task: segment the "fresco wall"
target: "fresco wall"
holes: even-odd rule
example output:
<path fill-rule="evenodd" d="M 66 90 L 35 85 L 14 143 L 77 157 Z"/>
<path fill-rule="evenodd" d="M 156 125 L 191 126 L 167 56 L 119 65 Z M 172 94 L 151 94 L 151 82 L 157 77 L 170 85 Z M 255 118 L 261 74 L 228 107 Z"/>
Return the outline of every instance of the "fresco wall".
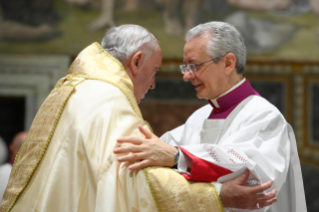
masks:
<path fill-rule="evenodd" d="M 96 41 L 100 42 L 107 28 L 111 26 L 131 23 L 142 25 L 151 31 L 159 39 L 163 52 L 164 58 L 181 58 L 184 43 L 183 36 L 187 29 L 199 23 L 210 21 L 226 21 L 236 26 L 243 34 L 249 53 L 248 58 L 256 59 L 311 60 L 319 60 L 319 34 L 318 30 L 319 24 L 319 8 L 317 0 L 197 0 L 69 0 L 0 0 L 1 9 L 0 30 L 0 53 L 11 54 L 63 54 L 75 56 L 86 46 Z"/>

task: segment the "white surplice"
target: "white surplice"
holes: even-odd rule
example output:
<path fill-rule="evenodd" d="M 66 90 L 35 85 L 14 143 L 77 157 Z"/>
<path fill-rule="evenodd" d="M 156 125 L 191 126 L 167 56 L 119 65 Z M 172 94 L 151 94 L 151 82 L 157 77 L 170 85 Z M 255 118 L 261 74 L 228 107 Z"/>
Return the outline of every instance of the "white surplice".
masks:
<path fill-rule="evenodd" d="M 274 181 L 270 191 L 274 188 L 278 190 L 277 197 L 279 201 L 272 205 L 255 211 L 280 212 L 305 212 L 306 208 L 303 184 L 299 159 L 297 150 L 295 137 L 292 129 L 277 108 L 261 97 L 256 95 L 251 95 L 239 103 L 225 119 L 206 119 L 212 110 L 212 105 L 207 105 L 194 112 L 188 119 L 185 124 L 173 130 L 168 132 L 161 137 L 164 141 L 171 145 L 180 146 L 193 155 L 206 161 L 228 169 L 234 173 L 218 178 L 218 182 L 222 183 L 238 176 L 243 173 L 247 167 L 251 173 L 247 183 L 251 185 L 258 183 L 264 183 L 270 180 Z M 179 171 L 185 172 L 186 167 L 192 168 L 192 162 L 188 157 L 183 161 L 179 160 Z M 237 211 L 237 209 L 225 209 L 232 211 Z M 208 171 L 204 169 L 203 174 Z"/>

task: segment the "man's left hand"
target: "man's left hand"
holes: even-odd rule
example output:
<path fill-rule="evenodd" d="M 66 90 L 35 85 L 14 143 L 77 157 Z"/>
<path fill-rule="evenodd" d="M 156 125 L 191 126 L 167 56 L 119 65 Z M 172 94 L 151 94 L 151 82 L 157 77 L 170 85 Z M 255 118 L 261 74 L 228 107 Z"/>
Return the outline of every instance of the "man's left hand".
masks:
<path fill-rule="evenodd" d="M 139 130 L 146 138 L 134 137 L 133 136 L 127 137 L 122 137 L 116 140 L 119 143 L 131 143 L 128 145 L 122 146 L 114 149 L 115 154 L 126 154 L 126 155 L 118 157 L 118 162 L 137 162 L 129 166 L 129 170 L 138 170 L 146 167 L 155 166 L 163 166 L 172 167 L 175 163 L 174 155 L 178 151 L 174 146 L 169 145 L 160 139 L 155 135 L 146 129 L 139 125 Z"/>

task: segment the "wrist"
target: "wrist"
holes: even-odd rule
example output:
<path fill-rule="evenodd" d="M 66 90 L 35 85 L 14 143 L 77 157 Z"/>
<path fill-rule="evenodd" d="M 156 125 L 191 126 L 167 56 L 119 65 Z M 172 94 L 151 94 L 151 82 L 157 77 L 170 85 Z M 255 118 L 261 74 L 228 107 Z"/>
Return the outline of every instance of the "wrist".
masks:
<path fill-rule="evenodd" d="M 176 148 L 176 151 L 174 155 L 174 166 L 176 166 L 177 167 L 180 154 L 180 151 L 178 147 L 174 147 Z"/>

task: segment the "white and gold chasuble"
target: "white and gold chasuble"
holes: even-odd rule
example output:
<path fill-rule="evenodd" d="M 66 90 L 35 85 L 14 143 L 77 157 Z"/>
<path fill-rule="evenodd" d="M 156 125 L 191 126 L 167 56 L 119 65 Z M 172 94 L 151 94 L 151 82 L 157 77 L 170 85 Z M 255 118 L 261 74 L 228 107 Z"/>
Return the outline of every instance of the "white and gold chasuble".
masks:
<path fill-rule="evenodd" d="M 138 171 L 130 171 L 125 163 L 119 163 L 113 153 L 113 149 L 117 146 L 117 138 L 122 136 L 139 135 L 138 128 L 139 123 L 147 127 L 143 119 L 134 97 L 132 83 L 121 63 L 105 52 L 99 44 L 94 43 L 82 51 L 71 66 L 67 76 L 59 80 L 57 84 L 39 110 L 37 115 L 15 161 L 5 193 L 0 208 L 0 212 L 19 212 L 23 211 L 32 212 L 92 212 L 142 212 L 161 211 L 165 212 L 186 211 L 216 212 L 223 211 L 221 203 L 214 187 L 208 183 L 192 183 L 173 170 L 168 168 L 153 167 Z"/>

